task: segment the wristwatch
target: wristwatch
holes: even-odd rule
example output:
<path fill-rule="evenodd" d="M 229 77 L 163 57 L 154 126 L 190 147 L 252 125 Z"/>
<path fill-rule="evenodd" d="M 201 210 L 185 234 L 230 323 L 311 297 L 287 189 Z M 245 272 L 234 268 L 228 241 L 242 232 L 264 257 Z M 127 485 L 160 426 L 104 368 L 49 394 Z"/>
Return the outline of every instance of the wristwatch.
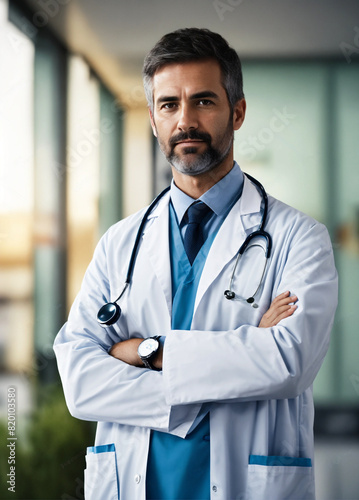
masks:
<path fill-rule="evenodd" d="M 160 343 L 159 340 L 161 336 L 155 336 L 147 338 L 140 343 L 138 347 L 138 354 L 146 368 L 154 370 L 158 370 L 152 365 L 151 361 L 156 355 L 160 347 Z"/>

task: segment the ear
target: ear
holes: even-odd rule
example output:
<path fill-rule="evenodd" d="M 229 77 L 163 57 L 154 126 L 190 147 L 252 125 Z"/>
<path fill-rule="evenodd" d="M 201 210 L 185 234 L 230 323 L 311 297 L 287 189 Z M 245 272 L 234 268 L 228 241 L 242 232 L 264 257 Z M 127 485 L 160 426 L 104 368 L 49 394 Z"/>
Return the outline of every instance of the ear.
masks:
<path fill-rule="evenodd" d="M 244 121 L 245 117 L 246 109 L 246 102 L 244 98 L 240 99 L 242 100 L 236 101 L 238 102 L 234 105 L 233 114 L 233 128 L 234 130 L 238 130 L 242 125 Z"/>
<path fill-rule="evenodd" d="M 156 126 L 154 121 L 153 114 L 150 108 L 149 109 L 149 113 L 151 125 L 153 132 L 154 136 L 157 137 L 157 133 Z"/>

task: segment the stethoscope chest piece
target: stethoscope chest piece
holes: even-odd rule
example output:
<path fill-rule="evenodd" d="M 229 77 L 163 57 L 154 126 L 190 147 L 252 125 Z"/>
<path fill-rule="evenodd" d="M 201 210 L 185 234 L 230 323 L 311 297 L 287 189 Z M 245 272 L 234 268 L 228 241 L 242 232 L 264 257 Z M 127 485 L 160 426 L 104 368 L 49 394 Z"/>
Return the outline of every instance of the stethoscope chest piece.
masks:
<path fill-rule="evenodd" d="M 102 306 L 98 312 L 97 319 L 98 323 L 104 326 L 109 326 L 115 323 L 120 318 L 121 314 L 121 308 L 117 303 L 113 302 L 109 302 Z"/>

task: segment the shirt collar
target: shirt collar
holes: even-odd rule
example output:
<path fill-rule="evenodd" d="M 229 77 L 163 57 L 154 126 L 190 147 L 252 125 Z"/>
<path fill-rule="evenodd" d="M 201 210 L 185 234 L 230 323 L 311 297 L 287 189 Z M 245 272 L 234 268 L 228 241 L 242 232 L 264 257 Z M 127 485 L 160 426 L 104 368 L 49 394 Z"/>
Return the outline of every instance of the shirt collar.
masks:
<path fill-rule="evenodd" d="M 229 173 L 202 195 L 199 199 L 208 205 L 217 216 L 227 213 L 231 207 L 239 197 L 242 191 L 243 185 L 243 174 L 238 164 L 235 161 L 233 167 Z M 171 200 L 177 216 L 177 220 L 181 223 L 183 217 L 189 206 L 196 200 L 191 197 L 179 189 L 172 179 L 171 188 Z"/>

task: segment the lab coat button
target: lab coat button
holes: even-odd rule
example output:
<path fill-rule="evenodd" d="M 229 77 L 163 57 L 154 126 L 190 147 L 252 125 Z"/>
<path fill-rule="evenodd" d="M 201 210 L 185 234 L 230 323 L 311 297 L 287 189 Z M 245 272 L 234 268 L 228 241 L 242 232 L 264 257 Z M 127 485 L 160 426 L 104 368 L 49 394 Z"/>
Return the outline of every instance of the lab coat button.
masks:
<path fill-rule="evenodd" d="M 134 479 L 135 479 L 136 484 L 139 484 L 141 480 L 141 476 L 142 475 L 136 474 Z"/>
<path fill-rule="evenodd" d="M 216 493 L 218 489 L 216 485 L 214 485 L 212 486 L 212 490 L 215 494 Z"/>

